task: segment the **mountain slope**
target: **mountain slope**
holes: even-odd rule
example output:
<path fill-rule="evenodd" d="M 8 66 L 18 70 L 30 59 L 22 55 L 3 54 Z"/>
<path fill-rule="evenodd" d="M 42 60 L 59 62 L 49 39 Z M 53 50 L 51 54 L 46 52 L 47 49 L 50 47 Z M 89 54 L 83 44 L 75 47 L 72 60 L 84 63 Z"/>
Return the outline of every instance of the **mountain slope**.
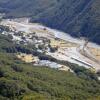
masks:
<path fill-rule="evenodd" d="M 51 1 L 47 0 L 12 0 L 14 1 L 10 0 L 3 0 L 5 1 L 0 0 L 0 10 L 1 12 L 5 11 L 7 15 L 8 16 L 12 17 L 11 16 L 17 17 L 28 16 L 33 16 L 38 14 L 39 13 L 43 12 L 44 10 L 49 8 L 56 4 L 56 0 L 49 0 Z"/>
<path fill-rule="evenodd" d="M 22 46 L 12 42 L 11 37 L 3 35 L 0 34 L 0 100 L 99 100 L 100 96 L 100 81 L 97 80 L 96 75 L 88 70 L 78 66 L 79 65 L 70 64 L 70 65 L 73 69 L 75 72 L 74 74 L 69 72 L 59 71 L 55 69 L 51 69 L 47 67 L 44 66 L 44 67 L 37 66 L 37 67 L 32 64 L 26 63 L 22 61 L 16 57 L 16 54 L 18 54 L 15 47 L 16 45 L 22 48 Z M 26 51 L 25 47 L 26 48 L 27 47 L 27 50 L 32 50 L 28 46 L 23 47 L 23 49 L 19 49 L 22 51 L 20 52 Z M 15 51 L 16 51 L 16 53 L 12 53 Z M 88 99 L 91 98 L 93 99 Z"/>
<path fill-rule="evenodd" d="M 100 32 L 99 34 L 100 30 L 100 1 L 98 0 L 69 0 L 65 1 L 67 0 L 61 0 L 63 1 L 59 1 L 59 5 L 56 6 L 55 9 L 51 9 L 50 11 L 46 12 L 45 13 L 40 15 L 39 18 L 36 18 L 35 21 L 33 17 L 33 21 L 37 22 L 41 22 L 44 23 L 49 26 L 55 28 L 62 30 L 69 33 L 73 36 L 84 36 L 89 38 L 89 40 L 96 42 L 100 44 Z"/>
<path fill-rule="evenodd" d="M 46 25 L 50 27 L 64 31 L 72 35 L 73 36 L 78 36 L 76 37 L 84 36 L 88 38 L 88 39 L 97 43 L 100 44 L 100 8 L 100 0 L 20 0 L 13 0 L 15 1 L 9 0 L 3 0 L 5 1 L 0 0 L 0 7 L 1 7 L 0 11 L 4 11 L 7 12 L 7 16 L 13 17 L 12 16 L 18 17 L 27 16 L 33 17 L 32 18 L 31 22 L 38 22 Z"/>

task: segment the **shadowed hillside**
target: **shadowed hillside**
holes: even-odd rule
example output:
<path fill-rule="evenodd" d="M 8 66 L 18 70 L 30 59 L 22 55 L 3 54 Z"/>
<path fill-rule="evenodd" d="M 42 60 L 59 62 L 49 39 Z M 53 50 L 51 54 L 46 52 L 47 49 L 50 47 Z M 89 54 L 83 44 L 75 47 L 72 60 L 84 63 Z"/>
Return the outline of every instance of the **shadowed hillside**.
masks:
<path fill-rule="evenodd" d="M 42 13 L 49 8 L 55 5 L 56 4 L 56 0 L 2 0 L 4 1 L 0 0 L 0 11 L 2 12 L 6 12 L 7 15 L 6 16 L 12 17 L 16 17 L 31 16 L 36 16 L 38 14 L 42 12 Z"/>
<path fill-rule="evenodd" d="M 67 32 L 73 36 L 79 36 L 77 37 L 84 36 L 89 38 L 89 40 L 90 40 L 100 44 L 100 32 L 99 34 L 100 30 L 100 1 L 98 0 L 69 0 L 65 1 L 67 0 L 61 0 L 57 6 L 49 11 L 46 12 L 42 14 L 38 17 L 33 18 L 33 21 L 38 22 L 40 22 L 49 26 L 53 28 L 58 28 L 56 29 L 62 30 L 66 32 Z"/>

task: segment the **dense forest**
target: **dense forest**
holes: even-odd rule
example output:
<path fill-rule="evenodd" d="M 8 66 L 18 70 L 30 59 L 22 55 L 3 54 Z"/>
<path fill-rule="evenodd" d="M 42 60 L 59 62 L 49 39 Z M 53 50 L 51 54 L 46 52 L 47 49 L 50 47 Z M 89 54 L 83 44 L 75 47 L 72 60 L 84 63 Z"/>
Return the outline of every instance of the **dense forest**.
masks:
<path fill-rule="evenodd" d="M 97 80 L 97 75 L 94 73 L 88 70 L 83 67 L 73 64 L 67 62 L 59 61 L 57 62 L 66 64 L 71 67 L 70 68 L 74 70 L 74 73 L 69 72 L 59 71 L 56 69 L 51 69 L 45 66 L 43 67 L 37 66 L 33 66 L 33 64 L 29 64 L 22 61 L 17 58 L 16 55 L 18 52 L 33 53 L 34 55 L 34 49 L 36 52 L 36 48 L 30 48 L 33 46 L 25 46 L 19 45 L 14 42 L 12 42 L 11 37 L 12 36 L 7 36 L 0 34 L 0 100 L 100 100 L 100 81 Z M 53 60 L 57 61 L 56 60 L 46 56 L 47 55 L 40 54 L 36 54 L 39 56 L 43 58 L 47 57 L 49 59 Z"/>

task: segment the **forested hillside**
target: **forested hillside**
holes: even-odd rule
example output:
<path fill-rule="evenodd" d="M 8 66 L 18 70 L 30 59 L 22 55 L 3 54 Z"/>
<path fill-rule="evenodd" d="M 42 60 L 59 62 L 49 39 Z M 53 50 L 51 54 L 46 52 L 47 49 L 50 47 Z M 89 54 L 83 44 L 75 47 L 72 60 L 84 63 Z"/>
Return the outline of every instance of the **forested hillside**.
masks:
<path fill-rule="evenodd" d="M 27 63 L 23 62 L 16 57 L 16 53 L 18 53 L 18 51 L 14 48 L 15 44 L 12 42 L 11 37 L 2 35 L 0 35 L 0 100 L 99 100 L 100 98 L 100 80 L 99 82 L 96 78 L 96 75 L 92 73 L 84 68 L 77 65 L 70 64 L 70 65 L 73 69 L 75 72 L 75 73 L 59 71 L 54 69 L 51 69 L 47 67 L 41 67 L 37 66 L 37 67 Z M 11 53 L 15 51 L 17 52 L 15 53 Z M 23 48 L 25 52 L 25 50 L 27 49 Z"/>
<path fill-rule="evenodd" d="M 56 29 L 62 30 L 72 35 L 72 36 L 76 36 L 79 37 L 84 36 L 88 38 L 90 40 L 100 44 L 100 5 L 99 7 L 100 3 L 100 0 L 59 0 L 59 4 L 54 8 L 49 10 L 44 13 L 39 15 L 40 16 L 36 18 L 33 18 L 33 21 L 38 22 L 40 22 L 49 26 L 53 28 L 58 28 Z"/>
<path fill-rule="evenodd" d="M 42 13 L 46 10 L 52 7 L 56 4 L 56 0 L 0 0 L 0 12 L 4 12 L 2 13 L 6 12 L 7 15 L 5 16 L 12 17 L 21 17 L 32 16 L 30 17 L 35 16 L 38 14 Z"/>

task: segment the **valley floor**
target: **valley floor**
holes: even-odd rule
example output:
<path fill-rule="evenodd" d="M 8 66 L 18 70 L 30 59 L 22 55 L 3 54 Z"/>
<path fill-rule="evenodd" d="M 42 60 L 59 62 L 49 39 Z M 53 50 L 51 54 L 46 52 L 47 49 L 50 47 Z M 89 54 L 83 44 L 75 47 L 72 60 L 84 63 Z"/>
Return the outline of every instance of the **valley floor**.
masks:
<path fill-rule="evenodd" d="M 0 24 L 4 26 L 8 26 L 13 32 L 23 32 L 24 36 L 25 36 L 26 40 L 27 41 L 32 43 L 33 41 L 33 40 L 28 38 L 27 35 L 31 36 L 31 38 L 33 33 L 34 33 L 39 37 L 43 37 L 49 40 L 50 40 L 50 45 L 53 47 L 58 47 L 58 50 L 54 52 L 53 53 L 48 50 L 47 49 L 46 54 L 52 56 L 52 57 L 57 59 L 60 60 L 68 61 L 72 63 L 79 64 L 77 65 L 84 66 L 86 68 L 91 69 L 97 71 L 99 71 L 100 69 L 100 46 L 93 43 L 89 43 L 91 42 L 86 43 L 87 41 L 83 40 L 85 39 L 80 39 L 74 38 L 70 36 L 66 33 L 55 30 L 36 23 L 30 23 L 27 21 L 20 22 L 15 20 L 11 20 L 7 19 L 9 20 L 3 20 Z M 14 42 L 15 40 L 18 41 L 22 41 L 22 37 L 14 35 L 13 33 L 9 33 L 12 34 Z M 43 41 L 37 41 L 41 43 Z M 5 32 L 1 33 L 4 34 L 5 34 Z"/>

